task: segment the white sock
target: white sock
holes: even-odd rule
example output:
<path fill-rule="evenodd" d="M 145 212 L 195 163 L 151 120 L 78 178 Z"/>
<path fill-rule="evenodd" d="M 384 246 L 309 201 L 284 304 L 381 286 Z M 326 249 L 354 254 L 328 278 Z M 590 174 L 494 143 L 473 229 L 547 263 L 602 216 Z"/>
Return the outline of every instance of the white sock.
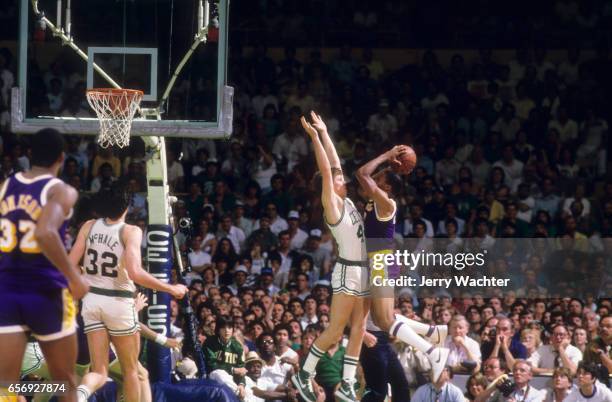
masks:
<path fill-rule="evenodd" d="M 302 369 L 303 370 L 311 375 L 315 373 L 317 363 L 322 356 L 325 352 L 316 347 L 317 346 L 313 343 L 308 354 L 303 366 Z"/>
<path fill-rule="evenodd" d="M 436 326 L 427 324 L 414 320 L 408 318 L 404 316 L 399 314 L 395 314 L 396 321 L 400 321 L 406 324 L 415 331 L 418 335 L 427 336 L 431 336 L 434 331 Z"/>
<path fill-rule="evenodd" d="M 359 358 L 357 357 L 345 355 L 343 361 L 343 380 L 349 382 L 354 380 L 356 376 L 356 372 Z"/>
<path fill-rule="evenodd" d="M 87 402 L 87 401 L 91 395 L 91 391 L 84 385 L 79 385 L 77 388 L 77 401 L 80 402 Z"/>
<path fill-rule="evenodd" d="M 389 334 L 400 339 L 403 342 L 414 347 L 418 350 L 422 352 L 427 354 L 433 351 L 434 347 L 428 342 L 420 336 L 408 325 L 402 321 L 396 319 L 389 331 Z"/>

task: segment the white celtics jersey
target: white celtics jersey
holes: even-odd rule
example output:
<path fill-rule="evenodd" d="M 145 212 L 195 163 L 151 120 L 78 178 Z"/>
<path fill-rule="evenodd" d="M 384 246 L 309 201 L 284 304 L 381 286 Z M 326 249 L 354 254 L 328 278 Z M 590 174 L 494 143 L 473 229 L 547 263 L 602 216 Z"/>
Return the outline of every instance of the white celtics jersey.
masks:
<path fill-rule="evenodd" d="M 87 238 L 83 265 L 87 282 L 92 287 L 110 290 L 118 290 L 134 292 L 136 288 L 133 282 L 129 277 L 123 261 L 124 246 L 120 236 L 125 223 L 122 222 L 110 225 L 103 219 L 98 219 L 93 224 Z"/>
<path fill-rule="evenodd" d="M 344 201 L 340 219 L 336 224 L 327 223 L 337 243 L 339 255 L 342 259 L 353 261 L 367 261 L 367 255 L 363 222 L 363 218 L 353 203 L 349 198 L 345 198 Z"/>

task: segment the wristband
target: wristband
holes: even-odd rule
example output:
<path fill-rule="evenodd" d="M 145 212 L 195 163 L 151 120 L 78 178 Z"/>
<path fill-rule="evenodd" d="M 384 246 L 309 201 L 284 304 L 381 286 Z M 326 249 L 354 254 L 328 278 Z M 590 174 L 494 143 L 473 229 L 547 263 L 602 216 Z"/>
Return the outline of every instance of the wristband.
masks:
<path fill-rule="evenodd" d="M 162 334 L 157 334 L 154 341 L 158 344 L 162 345 L 163 347 L 166 343 L 168 338 Z"/>

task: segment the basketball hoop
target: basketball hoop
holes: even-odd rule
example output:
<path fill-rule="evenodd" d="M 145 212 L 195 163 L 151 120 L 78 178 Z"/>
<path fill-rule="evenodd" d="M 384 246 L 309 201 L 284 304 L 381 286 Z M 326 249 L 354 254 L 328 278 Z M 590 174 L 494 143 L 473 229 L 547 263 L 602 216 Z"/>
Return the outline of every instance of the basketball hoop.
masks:
<path fill-rule="evenodd" d="M 128 146 L 132 121 L 143 97 L 143 92 L 139 90 L 107 88 L 95 88 L 93 89 L 88 89 L 86 93 L 88 102 L 92 108 L 96 113 L 100 123 L 100 133 L 97 141 L 100 146 L 104 148 L 115 145 L 121 148 Z"/>

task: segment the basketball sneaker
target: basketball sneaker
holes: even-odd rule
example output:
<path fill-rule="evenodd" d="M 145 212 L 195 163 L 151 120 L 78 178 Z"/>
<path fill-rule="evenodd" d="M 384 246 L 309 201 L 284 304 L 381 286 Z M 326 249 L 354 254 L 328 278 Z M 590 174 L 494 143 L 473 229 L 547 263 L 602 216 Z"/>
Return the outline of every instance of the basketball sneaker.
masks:
<path fill-rule="evenodd" d="M 291 377 L 291 381 L 302 398 L 306 402 L 316 402 L 316 396 L 313 389 L 311 379 L 311 375 L 304 370 L 300 370 L 297 374 L 295 374 Z"/>
<path fill-rule="evenodd" d="M 442 346 L 448 334 L 448 325 L 435 325 L 433 332 L 430 336 L 424 338 L 434 346 Z"/>
<path fill-rule="evenodd" d="M 436 347 L 431 352 L 427 354 L 432 366 L 433 375 L 432 380 L 433 383 L 437 382 L 445 367 L 450 351 L 448 348 L 442 347 Z"/>
<path fill-rule="evenodd" d="M 340 400 L 346 402 L 357 402 L 358 400 L 355 391 L 355 381 L 354 379 L 350 381 L 342 380 L 340 387 L 335 391 L 334 395 Z"/>

